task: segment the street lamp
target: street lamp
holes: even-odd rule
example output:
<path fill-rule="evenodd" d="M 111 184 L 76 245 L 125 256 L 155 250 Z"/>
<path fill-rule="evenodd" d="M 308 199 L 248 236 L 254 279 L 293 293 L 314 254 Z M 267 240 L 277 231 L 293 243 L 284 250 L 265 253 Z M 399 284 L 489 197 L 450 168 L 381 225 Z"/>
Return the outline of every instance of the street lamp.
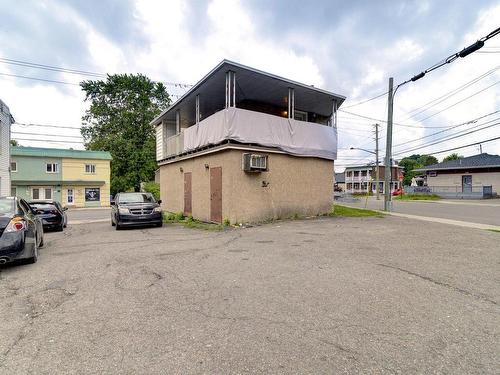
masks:
<path fill-rule="evenodd" d="M 350 147 L 350 150 L 361 150 L 368 153 L 376 155 L 376 199 L 379 200 L 380 200 L 379 189 L 379 167 L 378 148 L 378 134 L 377 137 L 377 151 L 371 151 L 366 149 L 360 148 Z"/>

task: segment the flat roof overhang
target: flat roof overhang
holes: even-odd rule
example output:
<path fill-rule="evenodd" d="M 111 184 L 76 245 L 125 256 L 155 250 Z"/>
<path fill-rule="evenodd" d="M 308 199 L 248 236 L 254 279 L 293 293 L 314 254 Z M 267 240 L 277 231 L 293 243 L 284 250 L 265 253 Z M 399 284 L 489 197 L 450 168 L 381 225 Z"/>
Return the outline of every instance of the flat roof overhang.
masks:
<path fill-rule="evenodd" d="M 315 113 L 329 118 L 333 111 L 333 101 L 337 102 L 337 109 L 347 97 L 321 89 L 284 78 L 252 68 L 228 60 L 224 60 L 197 83 L 177 101 L 158 116 L 150 123 L 157 126 L 162 120 L 168 122 L 176 122 L 176 111 L 179 110 L 182 127 L 186 127 L 196 122 L 195 116 L 196 96 L 200 94 L 200 113 L 204 117 L 225 108 L 225 98 L 226 72 L 230 71 L 235 72 L 236 82 L 236 101 L 249 100 L 273 105 L 287 107 L 288 88 L 294 88 L 295 109 Z"/>

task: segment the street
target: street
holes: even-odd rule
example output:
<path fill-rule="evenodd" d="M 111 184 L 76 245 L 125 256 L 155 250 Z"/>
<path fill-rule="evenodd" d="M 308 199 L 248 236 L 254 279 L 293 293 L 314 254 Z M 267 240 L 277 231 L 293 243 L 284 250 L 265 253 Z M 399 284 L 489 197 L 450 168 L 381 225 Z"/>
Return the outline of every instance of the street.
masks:
<path fill-rule="evenodd" d="M 216 232 L 190 229 L 174 225 L 155 228 L 115 231 L 108 222 L 71 225 L 62 233 L 47 233 L 38 263 L 31 265 L 8 266 L 0 269 L 0 331 L 0 374 L 149 374 L 298 373 L 330 374 L 345 373 L 472 373 L 495 374 L 500 366 L 498 354 L 500 329 L 499 233 L 424 222 L 388 216 L 384 218 L 327 218 L 278 222 L 260 226 Z"/>
<path fill-rule="evenodd" d="M 453 200 L 425 201 L 400 201 L 397 197 L 393 197 L 393 212 L 421 216 L 447 219 L 500 226 L 500 199 L 482 200 L 463 200 L 459 201 Z M 378 202 L 375 197 L 369 197 L 367 202 L 365 197 L 359 197 L 356 201 L 343 202 L 339 199 L 339 204 L 344 204 L 359 208 L 365 208 L 377 210 L 383 210 L 384 204 L 383 195 Z"/>

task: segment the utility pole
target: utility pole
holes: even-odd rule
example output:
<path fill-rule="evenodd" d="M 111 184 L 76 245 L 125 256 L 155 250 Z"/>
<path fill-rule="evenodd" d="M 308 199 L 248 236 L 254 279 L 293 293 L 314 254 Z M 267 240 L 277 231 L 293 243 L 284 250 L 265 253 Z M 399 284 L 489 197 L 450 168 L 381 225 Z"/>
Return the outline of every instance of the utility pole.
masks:
<path fill-rule="evenodd" d="M 379 126 L 380 126 L 378 123 L 374 124 L 375 128 L 375 133 L 376 139 L 375 137 L 376 145 L 376 151 L 375 149 L 376 157 L 376 199 L 380 201 L 380 193 L 379 195 L 380 186 L 379 179 L 380 181 L 379 170 Z"/>
<path fill-rule="evenodd" d="M 389 77 L 388 104 L 388 111 L 386 148 L 385 164 L 384 193 L 384 211 L 392 211 L 391 190 L 390 184 L 392 179 L 392 138 L 393 116 L 393 101 L 394 97 L 393 86 L 393 77 Z"/>

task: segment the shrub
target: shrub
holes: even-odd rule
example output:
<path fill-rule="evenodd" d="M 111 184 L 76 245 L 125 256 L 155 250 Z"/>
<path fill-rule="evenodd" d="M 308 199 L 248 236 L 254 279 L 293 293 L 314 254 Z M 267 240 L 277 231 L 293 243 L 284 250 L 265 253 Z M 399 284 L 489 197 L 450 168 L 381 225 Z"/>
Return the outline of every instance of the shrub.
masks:
<path fill-rule="evenodd" d="M 160 198 L 160 187 L 159 183 L 153 182 L 147 182 L 143 184 L 143 188 L 145 192 L 148 192 L 152 194 L 157 202 Z"/>

